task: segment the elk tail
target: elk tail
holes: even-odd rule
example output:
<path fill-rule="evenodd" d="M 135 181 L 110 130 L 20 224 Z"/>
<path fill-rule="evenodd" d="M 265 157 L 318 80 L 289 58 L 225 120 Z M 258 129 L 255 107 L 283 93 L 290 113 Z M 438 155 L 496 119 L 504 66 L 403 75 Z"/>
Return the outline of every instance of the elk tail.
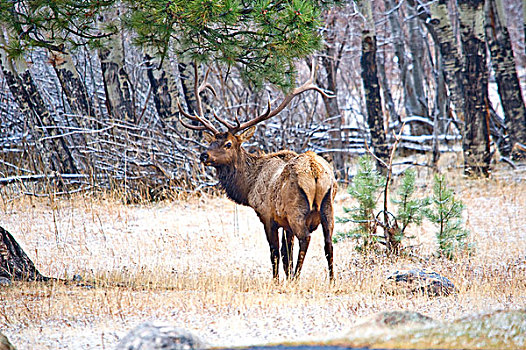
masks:
<path fill-rule="evenodd" d="M 308 205 L 309 211 L 319 211 L 322 201 L 332 186 L 331 178 L 326 173 L 321 165 L 315 161 L 311 161 L 310 166 L 310 176 L 300 176 L 298 180 L 299 186 L 303 193 Z"/>
<path fill-rule="evenodd" d="M 298 182 L 299 188 L 305 199 L 308 207 L 308 211 L 311 212 L 317 204 L 315 202 L 316 198 L 316 194 L 317 180 L 309 177 L 303 177 L 305 178 L 300 178 Z"/>

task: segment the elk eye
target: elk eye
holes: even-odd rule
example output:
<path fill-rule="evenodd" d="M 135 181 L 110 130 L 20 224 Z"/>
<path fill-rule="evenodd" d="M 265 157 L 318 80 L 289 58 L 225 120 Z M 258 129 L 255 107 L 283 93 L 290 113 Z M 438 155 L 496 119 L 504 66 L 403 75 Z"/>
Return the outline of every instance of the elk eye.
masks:
<path fill-rule="evenodd" d="M 224 146 L 225 149 L 230 149 L 232 145 L 233 144 L 229 141 L 230 142 L 226 142 Z"/>

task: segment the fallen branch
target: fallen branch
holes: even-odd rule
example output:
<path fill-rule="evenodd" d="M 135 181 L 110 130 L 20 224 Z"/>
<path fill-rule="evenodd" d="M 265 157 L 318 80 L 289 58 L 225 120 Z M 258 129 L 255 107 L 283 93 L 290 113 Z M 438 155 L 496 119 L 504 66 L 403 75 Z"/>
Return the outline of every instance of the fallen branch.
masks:
<path fill-rule="evenodd" d="M 52 174 L 48 175 L 44 174 L 38 174 L 34 175 L 30 175 L 14 176 L 4 178 L 0 178 L 0 185 L 7 185 L 16 182 L 31 182 L 45 180 L 70 179 L 83 179 L 88 178 L 88 175 L 82 174 Z"/>

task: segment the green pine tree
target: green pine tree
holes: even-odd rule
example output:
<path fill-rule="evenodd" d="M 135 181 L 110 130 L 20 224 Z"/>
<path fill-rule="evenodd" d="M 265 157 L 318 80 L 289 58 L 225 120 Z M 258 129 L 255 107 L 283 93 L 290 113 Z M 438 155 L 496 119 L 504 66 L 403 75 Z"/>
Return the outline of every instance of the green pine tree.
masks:
<path fill-rule="evenodd" d="M 216 61 L 221 63 L 226 67 L 237 66 L 241 68 L 245 78 L 257 86 L 266 81 L 288 90 L 294 86 L 296 72 L 294 64 L 295 60 L 310 55 L 321 46 L 321 37 L 319 31 L 322 6 L 329 3 L 325 1 L 299 0 L 278 1 L 262 0 L 251 1 L 229 0 L 145 0 L 131 1 L 126 2 L 130 9 L 127 14 L 126 24 L 138 34 L 134 41 L 140 45 L 151 45 L 156 46 L 160 54 L 166 53 L 170 43 L 177 54 L 191 61 L 204 62 Z"/>
<path fill-rule="evenodd" d="M 447 188 L 447 183 L 443 175 L 435 175 L 432 200 L 431 198 L 434 209 L 427 212 L 427 216 L 429 220 L 438 225 L 439 229 L 436 234 L 438 242 L 438 254 L 453 260 L 457 253 L 471 249 L 471 247 L 466 242 L 469 232 L 463 228 L 462 212 L 464 208 L 464 204 L 459 200 L 455 198 L 451 189 Z"/>
<path fill-rule="evenodd" d="M 95 0 L 76 1 L 72 0 L 53 0 L 49 1 L 37 0 L 15 0 L 11 1 L 0 1 L 0 25 L 8 37 L 8 47 L 1 47 L 11 58 L 18 58 L 33 48 L 40 47 L 55 51 L 62 51 L 66 44 L 70 49 L 89 44 L 96 40 L 115 33 L 111 29 L 106 32 L 101 32 L 97 20 L 100 15 L 115 5 L 116 1 L 112 0 L 103 1 Z"/>
<path fill-rule="evenodd" d="M 358 250 L 368 250 L 377 240 L 376 231 L 375 212 L 380 190 L 385 186 L 385 178 L 376 170 L 374 162 L 371 157 L 365 155 L 359 158 L 359 165 L 357 173 L 348 189 L 349 194 L 358 201 L 358 207 L 348 208 L 344 207 L 344 212 L 349 215 L 342 218 L 338 217 L 337 220 L 342 223 L 351 222 L 358 223 L 357 227 L 348 232 L 337 232 L 333 239 L 335 243 L 346 238 L 351 238 L 356 239 L 359 243 L 357 247 Z"/>
<path fill-rule="evenodd" d="M 413 198 L 415 187 L 416 172 L 412 168 L 405 171 L 399 187 L 397 191 L 397 197 L 391 201 L 397 206 L 397 213 L 396 218 L 398 225 L 398 233 L 396 238 L 400 243 L 405 236 L 406 227 L 411 224 L 421 225 L 423 218 L 425 215 L 427 206 L 431 203 L 429 198 Z"/>
<path fill-rule="evenodd" d="M 65 45 L 70 50 L 81 45 L 99 46 L 104 45 L 104 38 L 119 33 L 116 24 L 120 19 L 132 33 L 136 45 L 154 47 L 163 58 L 170 51 L 187 61 L 222 63 L 226 70 L 233 66 L 240 68 L 246 80 L 258 86 L 267 81 L 287 91 L 295 85 L 296 71 L 294 62 L 314 53 L 321 45 L 321 10 L 336 1 L 294 0 L 280 1 L 258 0 L 126 0 L 122 2 L 91 0 L 82 1 L 66 0 L 36 1 L 15 0 L 0 2 L 0 24 L 9 36 L 8 47 L 1 47 L 12 57 L 22 55 L 33 47 L 41 47 L 60 52 Z M 114 21 L 100 22 L 109 11 Z"/>

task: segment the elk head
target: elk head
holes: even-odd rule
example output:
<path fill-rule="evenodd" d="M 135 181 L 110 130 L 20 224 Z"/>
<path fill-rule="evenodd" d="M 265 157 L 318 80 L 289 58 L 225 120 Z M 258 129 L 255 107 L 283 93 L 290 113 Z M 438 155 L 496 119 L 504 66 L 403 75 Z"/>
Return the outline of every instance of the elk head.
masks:
<path fill-rule="evenodd" d="M 208 149 L 200 155 L 200 159 L 205 165 L 212 166 L 219 166 L 236 163 L 238 155 L 241 151 L 241 144 L 244 142 L 249 140 L 253 135 L 255 131 L 255 126 L 250 128 L 237 135 L 230 132 L 221 133 L 213 136 L 212 135 L 208 136 L 209 144 Z"/>

